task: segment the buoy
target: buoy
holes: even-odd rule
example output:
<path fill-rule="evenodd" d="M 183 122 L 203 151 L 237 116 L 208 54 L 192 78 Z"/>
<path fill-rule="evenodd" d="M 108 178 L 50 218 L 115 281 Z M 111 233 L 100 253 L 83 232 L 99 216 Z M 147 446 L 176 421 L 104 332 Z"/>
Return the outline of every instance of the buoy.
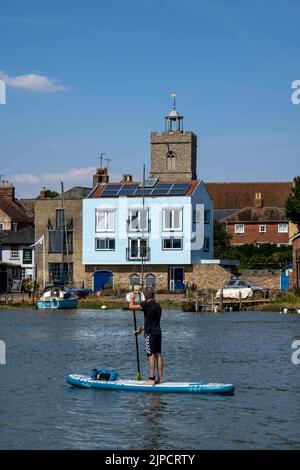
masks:
<path fill-rule="evenodd" d="M 300 314 L 300 309 L 297 309 L 297 313 Z"/>
<path fill-rule="evenodd" d="M 287 314 L 288 313 L 288 309 L 286 308 L 284 308 L 283 311 L 284 314 Z"/>
<path fill-rule="evenodd" d="M 102 310 L 106 310 L 107 308 L 107 306 L 106 305 L 102 305 L 101 308 Z"/>

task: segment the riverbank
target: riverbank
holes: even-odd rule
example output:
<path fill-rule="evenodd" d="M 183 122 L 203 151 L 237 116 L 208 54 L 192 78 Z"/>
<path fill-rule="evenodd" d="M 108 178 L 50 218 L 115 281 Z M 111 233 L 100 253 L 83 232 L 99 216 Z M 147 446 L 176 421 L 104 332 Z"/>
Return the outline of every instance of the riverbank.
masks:
<path fill-rule="evenodd" d="M 243 304 L 243 310 L 248 311 L 275 312 L 282 312 L 286 309 L 300 309 L 300 297 L 292 293 L 288 293 L 282 295 L 267 303 L 262 300 L 262 302 L 248 307 Z M 78 300 L 78 308 L 83 309 L 105 309 L 109 310 L 116 309 L 124 309 L 124 296 L 119 296 L 105 295 L 97 296 L 92 294 L 86 298 Z M 21 309 L 28 309 L 35 308 L 37 296 L 32 297 L 27 294 L 7 294 L 6 298 L 3 294 L 0 298 L 0 310 Z M 186 296 L 183 294 L 167 293 L 169 294 L 158 294 L 157 299 L 165 310 L 182 310 L 182 305 L 186 300 Z M 188 301 L 194 301 L 191 297 Z"/>

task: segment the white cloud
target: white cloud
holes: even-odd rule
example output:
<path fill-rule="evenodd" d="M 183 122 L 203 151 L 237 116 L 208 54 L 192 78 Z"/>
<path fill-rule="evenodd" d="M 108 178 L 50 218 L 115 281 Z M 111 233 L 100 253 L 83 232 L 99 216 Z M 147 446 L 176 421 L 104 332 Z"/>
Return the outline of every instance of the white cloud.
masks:
<path fill-rule="evenodd" d="M 0 77 L 8 86 L 22 89 L 32 91 L 44 92 L 48 93 L 61 91 L 65 91 L 69 89 L 67 86 L 60 84 L 58 80 L 52 77 L 48 77 L 44 75 L 35 73 L 31 73 L 22 75 L 15 76 L 11 76 L 0 70 Z"/>
<path fill-rule="evenodd" d="M 65 191 L 66 190 L 74 186 L 92 187 L 92 178 L 95 172 L 95 167 L 82 167 L 80 168 L 74 168 L 63 172 L 43 173 L 39 175 L 30 173 L 22 173 L 7 175 L 6 179 L 15 185 L 18 197 L 37 197 L 42 187 L 44 186 L 48 189 L 60 192 L 60 183 L 64 182 Z M 120 181 L 120 175 L 110 173 L 110 181 Z"/>

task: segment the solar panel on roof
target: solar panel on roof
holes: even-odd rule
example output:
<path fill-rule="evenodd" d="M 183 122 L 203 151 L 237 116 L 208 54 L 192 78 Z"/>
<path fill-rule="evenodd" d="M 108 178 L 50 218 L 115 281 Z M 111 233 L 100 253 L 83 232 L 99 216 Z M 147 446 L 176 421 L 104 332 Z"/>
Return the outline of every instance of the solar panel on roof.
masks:
<path fill-rule="evenodd" d="M 107 186 L 102 193 L 101 196 L 107 197 L 111 197 L 116 196 L 118 192 L 123 185 L 110 185 L 112 186 Z"/>
<path fill-rule="evenodd" d="M 135 191 L 134 195 L 137 196 L 150 195 L 153 189 L 151 188 L 139 188 Z"/>
<path fill-rule="evenodd" d="M 118 196 L 124 196 L 133 195 L 135 191 L 138 187 L 140 185 L 136 184 L 131 184 L 133 185 L 124 185 L 120 190 L 118 194 Z"/>
<path fill-rule="evenodd" d="M 190 186 L 190 184 L 178 183 L 174 183 L 169 193 L 167 194 L 170 195 L 175 196 L 175 195 L 179 196 L 181 195 L 185 195 Z"/>

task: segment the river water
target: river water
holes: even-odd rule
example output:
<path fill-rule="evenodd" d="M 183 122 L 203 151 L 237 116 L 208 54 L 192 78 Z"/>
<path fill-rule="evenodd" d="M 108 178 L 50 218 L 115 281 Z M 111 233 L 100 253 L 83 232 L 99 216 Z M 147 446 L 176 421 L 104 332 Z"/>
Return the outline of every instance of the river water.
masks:
<path fill-rule="evenodd" d="M 190 381 L 205 380 L 235 383 L 236 390 L 235 396 L 172 395 L 162 395 L 73 388 L 64 381 L 67 373 L 90 373 L 93 368 L 115 368 L 122 378 L 134 378 L 136 371 L 136 356 L 132 313 L 127 311 L 76 310 L 72 311 L 2 310 L 0 314 L 0 339 L 6 343 L 6 365 L 0 365 L 0 449 L 144 449 L 148 450 L 197 449 L 300 449 L 300 366 L 291 364 L 292 341 L 300 337 L 300 315 L 253 312 L 237 312 L 217 314 L 165 311 L 162 319 L 165 380 Z M 139 337 L 142 377 L 147 378 L 148 373 L 142 337 Z M 138 324 L 142 323 L 142 313 L 137 313 Z"/>

